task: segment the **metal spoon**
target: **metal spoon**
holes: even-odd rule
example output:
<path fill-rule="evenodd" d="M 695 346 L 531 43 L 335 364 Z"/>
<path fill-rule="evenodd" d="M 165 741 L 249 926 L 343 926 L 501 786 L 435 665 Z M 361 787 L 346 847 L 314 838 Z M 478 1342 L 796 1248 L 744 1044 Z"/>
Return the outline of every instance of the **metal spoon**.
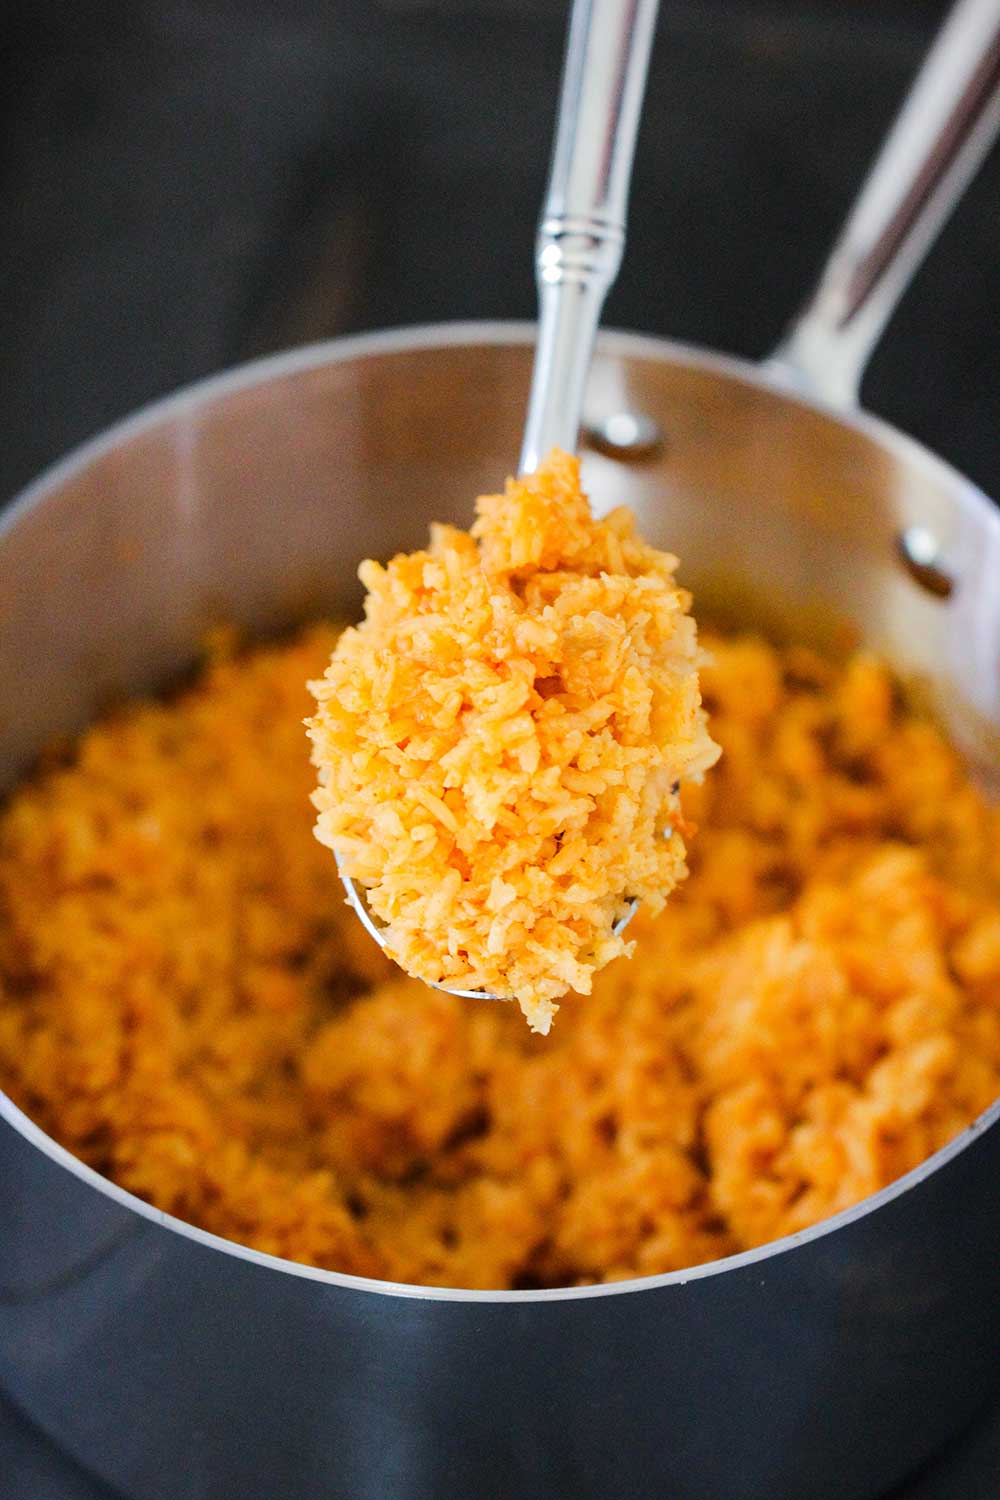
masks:
<path fill-rule="evenodd" d="M 586 381 L 601 311 L 622 260 L 628 192 L 658 0 L 573 0 L 550 174 L 537 235 L 535 260 L 539 305 L 538 333 L 519 472 L 532 473 L 552 447 L 576 450 Z M 369 934 L 384 948 L 385 937 L 352 879 L 344 874 L 338 855 L 338 868 L 350 903 Z M 463 998 L 501 999 L 482 990 L 463 990 L 432 983 L 433 987 Z M 619 936 L 639 908 L 634 899 L 612 930 Z"/>

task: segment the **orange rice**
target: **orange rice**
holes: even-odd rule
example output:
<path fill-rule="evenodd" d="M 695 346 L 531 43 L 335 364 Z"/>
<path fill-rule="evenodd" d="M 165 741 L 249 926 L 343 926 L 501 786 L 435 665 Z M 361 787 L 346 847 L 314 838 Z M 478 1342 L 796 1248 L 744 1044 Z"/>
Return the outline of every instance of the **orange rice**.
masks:
<path fill-rule="evenodd" d="M 656 918 L 643 909 L 633 924 L 636 956 L 599 974 L 590 998 L 565 1000 L 565 1023 L 545 1039 L 532 1036 L 512 1007 L 453 999 L 405 977 L 377 950 L 343 902 L 333 860 L 311 835 L 304 680 L 321 672 L 336 639 L 322 626 L 289 643 L 212 661 L 194 686 L 168 703 L 134 705 L 102 723 L 15 793 L 0 818 L 0 1085 L 75 1154 L 154 1204 L 228 1238 L 315 1265 L 418 1283 L 478 1287 L 572 1284 L 660 1272 L 715 1258 L 811 1224 L 880 1188 L 962 1130 L 1000 1091 L 1000 819 L 972 787 L 957 756 L 930 724 L 903 709 L 887 670 L 863 655 L 841 667 L 751 638 L 705 641 L 714 659 L 701 678 L 723 760 L 702 786 L 684 789 L 684 814 L 699 824 L 688 878 Z"/>
<path fill-rule="evenodd" d="M 569 990 L 589 995 L 595 973 L 632 946 L 614 927 L 635 897 L 655 913 L 686 872 L 679 788 L 714 764 L 719 751 L 707 735 L 698 682 L 699 652 L 689 596 L 674 583 L 676 559 L 643 543 L 624 507 L 596 522 L 580 486 L 579 461 L 555 449 L 538 473 L 508 482 L 505 494 L 480 497 L 472 533 L 434 525 L 429 550 L 362 565 L 359 574 L 368 591 L 363 624 L 343 632 L 324 677 L 312 685 L 318 708 L 308 727 L 319 772 L 317 836 L 333 848 L 384 929 L 385 949 L 407 973 L 431 982 L 518 999 L 533 1030 L 548 1033 L 557 998 Z"/>

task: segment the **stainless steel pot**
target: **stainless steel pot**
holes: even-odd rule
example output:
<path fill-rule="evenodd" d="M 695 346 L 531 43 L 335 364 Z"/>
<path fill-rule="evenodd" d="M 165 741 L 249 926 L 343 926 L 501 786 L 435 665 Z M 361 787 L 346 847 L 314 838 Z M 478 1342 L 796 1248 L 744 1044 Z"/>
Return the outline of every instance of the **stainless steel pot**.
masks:
<path fill-rule="evenodd" d="M 920 1168 L 871 1199 L 802 1234 L 706 1267 L 609 1286 L 534 1292 L 480 1293 L 386 1285 L 291 1264 L 235 1246 L 159 1213 L 81 1165 L 0 1095 L 0 1384 L 28 1414 L 81 1462 L 137 1500 L 222 1500 L 261 1495 L 362 1500 L 512 1497 L 554 1500 L 855 1500 L 880 1494 L 971 1417 L 999 1372 L 1000 1104 Z M 152 407 L 51 470 L 19 501 L 0 536 L 0 699 L 5 717 L 2 773 L 9 784 L 53 731 L 80 728 L 110 696 L 165 684 L 189 662 L 205 623 L 222 615 L 256 631 L 276 628 L 314 609 L 355 610 L 357 558 L 419 544 L 431 515 L 467 522 L 471 495 L 496 484 L 518 449 L 533 329 L 473 324 L 341 341 L 250 366 Z M 854 219 L 804 320 L 768 370 L 641 336 L 609 334 L 601 340 L 589 396 L 593 427 L 622 410 L 652 418 L 664 431 L 661 448 L 632 464 L 592 450 L 584 469 L 595 500 L 629 502 L 651 540 L 678 550 L 701 607 L 821 640 L 845 621 L 923 685 L 974 762 L 989 774 L 1000 762 L 1000 516 L 978 490 L 912 441 L 842 404 L 910 263 L 988 139 L 982 97 L 971 125 L 937 164 L 898 235 L 899 207 L 929 147 L 909 134 L 909 156 Z M 942 92 L 939 59 L 920 84 L 940 137 L 965 89 L 953 75 Z M 826 402 L 784 392 L 811 375 L 835 375 Z M 985 56 L 983 35 L 963 55 L 969 70 Z"/>

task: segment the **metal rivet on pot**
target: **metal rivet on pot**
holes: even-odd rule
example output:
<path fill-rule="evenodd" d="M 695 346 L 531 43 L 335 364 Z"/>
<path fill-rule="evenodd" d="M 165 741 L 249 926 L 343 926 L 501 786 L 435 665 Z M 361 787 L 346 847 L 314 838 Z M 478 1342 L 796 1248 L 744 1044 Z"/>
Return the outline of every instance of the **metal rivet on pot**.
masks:
<path fill-rule="evenodd" d="M 956 582 L 943 563 L 940 545 L 932 531 L 922 525 L 913 525 L 904 529 L 897 538 L 898 552 L 911 577 L 926 591 L 940 598 L 950 597 Z"/>
<path fill-rule="evenodd" d="M 664 434 L 658 423 L 646 414 L 628 411 L 621 411 L 610 414 L 599 421 L 585 426 L 583 435 L 591 446 L 605 455 L 626 462 L 637 461 L 655 454 L 664 444 Z"/>

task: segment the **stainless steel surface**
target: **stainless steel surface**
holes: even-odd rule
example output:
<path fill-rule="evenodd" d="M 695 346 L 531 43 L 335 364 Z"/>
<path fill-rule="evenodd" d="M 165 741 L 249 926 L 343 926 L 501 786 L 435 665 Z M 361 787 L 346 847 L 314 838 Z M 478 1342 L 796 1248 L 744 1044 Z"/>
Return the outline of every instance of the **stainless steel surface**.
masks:
<path fill-rule="evenodd" d="M 874 1500 L 969 1420 L 995 1383 L 1000 1317 L 1000 1103 L 922 1166 L 863 1203 L 797 1236 L 708 1266 L 608 1286 L 490 1293 L 394 1286 L 289 1264 L 220 1240 L 160 1213 L 80 1165 L 0 1095 L 0 1172 L 7 1208 L 0 1265 L 0 1386 L 65 1449 L 135 1500 L 201 1500 L 260 1493 L 352 1500 L 508 1500 L 648 1500 Z M 111 697 L 166 686 L 191 665 L 204 625 L 221 616 L 255 632 L 273 630 L 319 610 L 357 614 L 356 558 L 420 545 L 430 518 L 465 522 L 470 496 L 494 485 L 515 450 L 529 380 L 533 328 L 476 324 L 348 340 L 248 367 L 152 408 L 42 476 L 0 528 L 0 702 L 8 719 L 0 748 L 0 781 L 13 782 L 53 732 L 78 730 Z M 903 435 L 856 411 L 842 415 L 779 389 L 774 372 L 636 335 L 606 334 L 599 340 L 591 381 L 662 426 L 670 441 L 639 465 L 588 452 L 583 475 L 598 508 L 627 502 L 652 543 L 678 551 L 701 612 L 831 646 L 856 633 L 915 682 L 984 779 L 995 783 L 1000 751 L 1000 515 L 973 485 Z M 914 538 L 950 581 L 950 592 L 928 590 L 913 569 Z"/>
<path fill-rule="evenodd" d="M 588 425 L 582 434 L 582 438 L 587 444 L 610 457 L 623 462 L 639 461 L 653 454 L 663 444 L 664 436 L 659 424 L 646 414 L 632 411 L 618 411 L 611 413 L 592 425 Z"/>
<path fill-rule="evenodd" d="M 774 373 L 802 392 L 842 406 L 854 403 L 865 366 L 888 318 L 939 231 L 996 138 L 1000 123 L 1000 0 L 959 0 L 947 19 L 875 163 L 807 305 L 770 362 Z"/>
<path fill-rule="evenodd" d="M 540 322 L 518 471 L 530 474 L 552 446 L 576 450 L 587 377 L 601 310 L 621 262 L 629 184 L 658 0 L 573 0 L 551 168 L 535 250 Z M 337 856 L 337 865 L 349 902 L 372 939 L 385 948 L 385 930 Z M 502 999 L 495 994 L 431 982 L 431 987 L 462 998 Z M 620 936 L 639 907 L 635 899 L 611 929 Z"/>
<path fill-rule="evenodd" d="M 575 451 L 591 353 L 605 297 L 618 272 L 623 250 L 629 184 L 658 0 L 574 0 L 569 33 L 550 176 L 538 232 L 536 262 L 539 309 L 538 340 L 519 468 L 530 473 L 553 446 Z"/>
<path fill-rule="evenodd" d="M 954 587 L 954 581 L 947 569 L 937 537 L 926 528 L 918 526 L 905 529 L 900 535 L 898 541 L 900 555 L 915 580 L 930 593 L 943 597 L 949 597 Z"/>
<path fill-rule="evenodd" d="M 1000 1286 L 995 1248 L 1000 1231 L 1000 1106 L 901 1182 L 835 1219 L 775 1245 L 695 1270 L 596 1288 L 482 1294 L 391 1286 L 279 1262 L 191 1229 L 95 1176 L 0 1099 L 0 1171 L 5 1203 L 0 1261 L 0 1386 L 65 1449 L 136 1500 L 203 1500 L 257 1492 L 354 1500 L 508 1497 L 593 1500 L 666 1494 L 686 1500 L 871 1500 L 970 1419 L 995 1379 Z M 429 519 L 465 520 L 469 496 L 494 483 L 516 444 L 530 374 L 532 327 L 474 325 L 349 340 L 240 370 L 152 409 L 45 475 L 6 519 L 0 539 L 5 614 L 0 639 L 0 700 L 10 718 L 0 749 L 3 782 L 16 778 L 53 731 L 78 729 L 112 696 L 168 685 L 191 665 L 204 624 L 224 616 L 253 631 L 270 631 L 318 610 L 357 613 L 356 557 L 365 548 L 384 555 L 422 542 Z M 920 682 L 977 765 L 996 769 L 1000 715 L 1000 516 L 976 488 L 908 439 L 860 413 L 845 418 L 782 394 L 753 366 L 634 335 L 601 336 L 594 379 L 613 379 L 671 435 L 662 453 L 638 466 L 587 453 L 583 471 L 598 508 L 625 501 L 653 543 L 677 549 L 701 611 L 831 644 L 852 628 Z M 948 599 L 927 594 L 899 559 L 897 536 L 921 526 L 946 543 L 955 585 Z"/>

